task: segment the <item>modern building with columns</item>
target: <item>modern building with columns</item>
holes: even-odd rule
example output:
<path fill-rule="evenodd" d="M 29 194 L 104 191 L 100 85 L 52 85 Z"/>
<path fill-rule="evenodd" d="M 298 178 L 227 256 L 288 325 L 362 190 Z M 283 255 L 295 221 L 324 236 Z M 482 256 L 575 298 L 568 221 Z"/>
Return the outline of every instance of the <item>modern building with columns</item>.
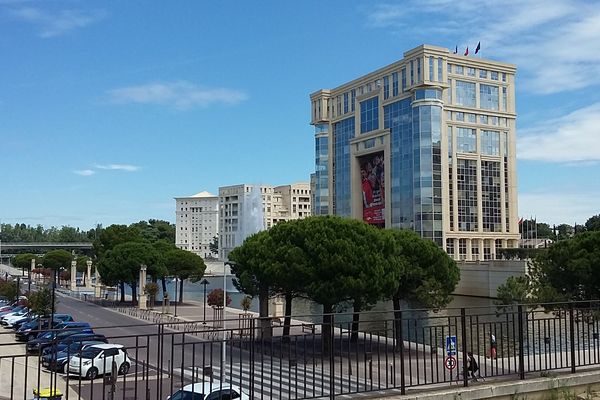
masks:
<path fill-rule="evenodd" d="M 315 173 L 312 181 L 314 214 L 332 214 L 363 219 L 367 222 L 381 227 L 411 229 L 437 243 L 457 260 L 489 260 L 498 258 L 498 249 L 518 247 L 515 103 L 515 65 L 456 54 L 445 48 L 423 45 L 404 53 L 403 59 L 333 89 L 323 89 L 311 94 L 311 123 L 315 128 Z"/>

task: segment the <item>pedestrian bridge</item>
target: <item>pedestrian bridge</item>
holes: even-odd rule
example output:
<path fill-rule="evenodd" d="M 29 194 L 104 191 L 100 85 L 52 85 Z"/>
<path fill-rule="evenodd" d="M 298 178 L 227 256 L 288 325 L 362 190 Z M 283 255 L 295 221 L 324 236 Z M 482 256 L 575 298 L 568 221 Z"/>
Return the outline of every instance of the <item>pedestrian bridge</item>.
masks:
<path fill-rule="evenodd" d="M 73 250 L 78 249 L 87 250 L 91 250 L 93 247 L 92 243 L 86 242 L 1 242 L 1 248 L 3 251 L 14 250 L 53 250 L 58 249 Z"/>

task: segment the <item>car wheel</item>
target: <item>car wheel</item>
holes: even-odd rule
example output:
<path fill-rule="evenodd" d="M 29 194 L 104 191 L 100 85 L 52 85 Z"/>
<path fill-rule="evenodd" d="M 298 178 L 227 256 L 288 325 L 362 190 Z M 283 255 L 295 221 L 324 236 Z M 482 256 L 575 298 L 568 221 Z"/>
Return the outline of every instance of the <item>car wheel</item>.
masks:
<path fill-rule="evenodd" d="M 67 366 L 67 362 L 66 362 L 59 364 L 57 367 L 57 371 L 60 373 L 66 373 Z"/>
<path fill-rule="evenodd" d="M 123 375 L 127 374 L 130 368 L 130 364 L 128 362 L 124 362 L 120 367 L 118 373 L 119 371 L 119 374 Z"/>
<path fill-rule="evenodd" d="M 98 375 L 98 371 L 95 367 L 91 367 L 87 372 L 86 377 L 87 379 L 91 380 L 95 379 Z"/>

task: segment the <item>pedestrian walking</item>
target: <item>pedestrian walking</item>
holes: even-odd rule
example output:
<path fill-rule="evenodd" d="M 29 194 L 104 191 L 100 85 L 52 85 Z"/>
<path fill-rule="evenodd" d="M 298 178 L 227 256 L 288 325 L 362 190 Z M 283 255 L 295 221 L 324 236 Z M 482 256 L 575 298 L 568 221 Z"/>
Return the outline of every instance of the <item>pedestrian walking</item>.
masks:
<path fill-rule="evenodd" d="M 490 356 L 492 359 L 496 359 L 497 355 L 497 344 L 495 335 L 493 334 L 494 333 L 490 334 Z"/>

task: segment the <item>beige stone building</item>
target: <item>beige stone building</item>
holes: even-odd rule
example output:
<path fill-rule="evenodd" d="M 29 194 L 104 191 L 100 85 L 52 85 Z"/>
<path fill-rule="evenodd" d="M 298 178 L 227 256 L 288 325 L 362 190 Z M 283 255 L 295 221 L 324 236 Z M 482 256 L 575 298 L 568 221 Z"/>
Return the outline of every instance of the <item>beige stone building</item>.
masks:
<path fill-rule="evenodd" d="M 332 214 L 359 218 L 378 226 L 411 229 L 436 242 L 457 260 L 481 260 L 498 258 L 498 248 L 518 247 L 515 105 L 515 65 L 455 54 L 445 48 L 423 45 L 404 53 L 403 59 L 333 89 L 323 89 L 311 94 L 311 124 L 315 126 L 316 166 L 313 180 L 313 213 L 318 214 Z"/>
<path fill-rule="evenodd" d="M 216 257 L 216 254 L 212 254 L 209 247 L 214 238 L 218 233 L 218 197 L 208 192 L 204 191 L 191 196 L 175 198 L 176 204 L 176 246 L 180 248 L 194 253 L 204 258 L 211 257 Z"/>

